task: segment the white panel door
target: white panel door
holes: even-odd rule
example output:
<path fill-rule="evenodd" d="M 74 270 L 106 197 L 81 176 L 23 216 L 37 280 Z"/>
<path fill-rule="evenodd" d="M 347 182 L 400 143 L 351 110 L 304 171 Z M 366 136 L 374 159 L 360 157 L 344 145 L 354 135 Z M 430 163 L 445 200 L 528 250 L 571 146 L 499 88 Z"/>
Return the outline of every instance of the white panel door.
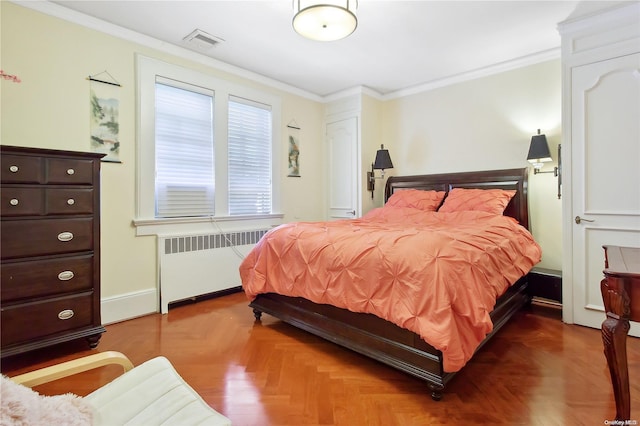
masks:
<path fill-rule="evenodd" d="M 339 121 L 328 123 L 326 135 L 328 144 L 329 158 L 329 207 L 328 216 L 329 220 L 337 219 L 352 218 L 359 216 L 358 172 L 358 129 L 356 116 Z"/>
<path fill-rule="evenodd" d="M 605 317 L 600 287 L 604 266 L 604 244 L 640 247 L 640 54 L 634 54 L 572 68 L 571 162 L 572 202 L 571 223 L 565 226 L 572 226 L 573 305 L 574 323 L 599 328 Z M 640 336 L 640 324 L 632 322 L 630 335 Z"/>

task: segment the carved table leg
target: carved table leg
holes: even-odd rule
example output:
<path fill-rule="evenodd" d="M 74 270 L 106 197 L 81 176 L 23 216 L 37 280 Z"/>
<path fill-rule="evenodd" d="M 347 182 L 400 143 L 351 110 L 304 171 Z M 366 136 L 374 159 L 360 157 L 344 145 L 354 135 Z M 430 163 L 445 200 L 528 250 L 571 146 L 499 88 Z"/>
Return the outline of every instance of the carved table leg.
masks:
<path fill-rule="evenodd" d="M 604 347 L 604 351 L 608 364 L 612 382 L 616 404 L 616 420 L 628 420 L 630 416 L 630 399 L 626 344 L 627 335 L 630 327 L 628 316 L 630 311 L 628 294 L 620 294 L 609 287 L 606 279 L 601 282 L 601 289 L 607 313 L 607 317 L 602 325 L 602 336 Z"/>

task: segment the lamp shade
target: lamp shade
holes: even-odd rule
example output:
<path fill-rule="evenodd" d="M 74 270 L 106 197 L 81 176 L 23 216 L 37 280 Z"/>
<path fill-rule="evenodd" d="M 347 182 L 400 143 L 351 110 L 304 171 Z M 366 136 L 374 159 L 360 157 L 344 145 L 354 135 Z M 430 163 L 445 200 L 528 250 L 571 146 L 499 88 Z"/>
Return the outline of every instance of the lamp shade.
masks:
<path fill-rule="evenodd" d="M 532 163 L 540 163 L 552 161 L 551 156 L 546 137 L 544 134 L 540 134 L 540 132 L 538 129 L 538 135 L 532 136 L 529 151 L 527 156 L 527 160 Z"/>
<path fill-rule="evenodd" d="M 320 41 L 335 41 L 346 37 L 355 31 L 357 24 L 357 19 L 355 14 L 355 10 L 357 6 L 357 0 L 326 0 L 320 1 L 300 0 L 296 0 L 296 13 L 293 19 L 293 27 L 298 34 L 310 39 Z"/>
<path fill-rule="evenodd" d="M 393 168 L 394 167 L 390 157 L 389 152 L 382 144 L 380 149 L 377 151 L 375 160 L 373 165 L 373 169 L 381 169 L 381 170 Z"/>

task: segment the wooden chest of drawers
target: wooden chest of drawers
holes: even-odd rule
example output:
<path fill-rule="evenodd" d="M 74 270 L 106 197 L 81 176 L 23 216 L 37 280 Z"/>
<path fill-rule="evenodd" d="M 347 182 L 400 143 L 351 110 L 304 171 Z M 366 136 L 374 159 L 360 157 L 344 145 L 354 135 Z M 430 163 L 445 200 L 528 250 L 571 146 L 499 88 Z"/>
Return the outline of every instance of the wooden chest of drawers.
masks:
<path fill-rule="evenodd" d="M 86 338 L 90 347 L 95 347 L 105 329 L 101 324 L 100 305 L 100 164 L 100 154 L 4 146 L 0 146 L 1 175 L 0 234 L 0 334 L 1 356 L 5 357 L 75 339 Z"/>

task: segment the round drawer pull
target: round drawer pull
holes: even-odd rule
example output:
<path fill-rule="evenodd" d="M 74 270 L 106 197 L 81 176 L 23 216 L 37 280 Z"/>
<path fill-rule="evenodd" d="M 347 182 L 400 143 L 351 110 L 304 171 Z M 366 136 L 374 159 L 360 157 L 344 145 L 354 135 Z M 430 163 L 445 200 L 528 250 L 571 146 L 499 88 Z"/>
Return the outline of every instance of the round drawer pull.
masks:
<path fill-rule="evenodd" d="M 9 168 L 10 172 L 15 173 L 19 171 L 19 167 L 15 165 L 11 165 Z"/>
<path fill-rule="evenodd" d="M 10 200 L 10 205 L 13 206 L 17 206 L 19 204 L 19 200 L 14 198 Z"/>
<path fill-rule="evenodd" d="M 70 206 L 74 205 L 75 204 L 75 200 L 72 198 L 71 198 L 67 200 L 67 204 Z"/>
<path fill-rule="evenodd" d="M 61 281 L 66 281 L 70 280 L 74 277 L 74 273 L 72 271 L 68 270 L 64 271 L 63 271 L 58 274 L 58 279 Z"/>
<path fill-rule="evenodd" d="M 69 175 L 73 175 L 75 172 L 75 170 L 71 168 L 69 169 L 67 169 L 66 173 Z"/>
<path fill-rule="evenodd" d="M 57 235 L 58 240 L 62 242 L 66 242 L 71 241 L 74 237 L 73 233 L 69 232 L 63 232 Z"/>
<path fill-rule="evenodd" d="M 62 320 L 66 320 L 71 319 L 74 315 L 74 311 L 70 309 L 67 309 L 60 312 L 59 311 L 58 318 Z"/>

